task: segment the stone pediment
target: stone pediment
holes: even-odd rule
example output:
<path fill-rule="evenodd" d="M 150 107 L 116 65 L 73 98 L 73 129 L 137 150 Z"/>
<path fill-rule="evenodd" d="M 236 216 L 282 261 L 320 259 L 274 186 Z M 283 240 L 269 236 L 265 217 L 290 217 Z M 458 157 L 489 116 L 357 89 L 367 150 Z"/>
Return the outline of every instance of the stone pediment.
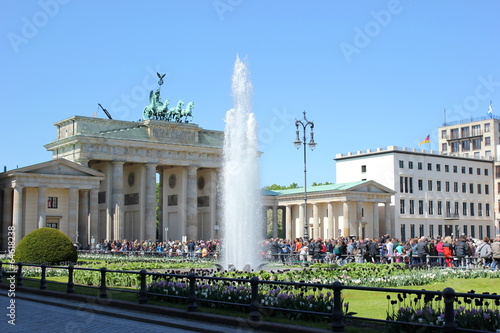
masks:
<path fill-rule="evenodd" d="M 90 168 L 82 166 L 76 163 L 69 161 L 65 159 L 58 159 L 46 162 L 12 170 L 13 173 L 20 174 L 33 174 L 56 175 L 75 176 L 98 177 L 102 177 L 103 174 Z"/>
<path fill-rule="evenodd" d="M 351 187 L 349 190 L 353 192 L 360 192 L 379 193 L 388 193 L 392 194 L 396 193 L 392 190 L 374 181 L 369 180 L 358 185 Z"/>

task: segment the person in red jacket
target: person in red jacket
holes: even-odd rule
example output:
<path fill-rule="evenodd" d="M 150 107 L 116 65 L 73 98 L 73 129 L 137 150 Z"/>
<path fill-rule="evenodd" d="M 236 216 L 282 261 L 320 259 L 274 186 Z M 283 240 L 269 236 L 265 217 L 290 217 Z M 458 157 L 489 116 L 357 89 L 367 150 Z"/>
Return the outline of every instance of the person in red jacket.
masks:
<path fill-rule="evenodd" d="M 446 236 L 444 241 L 443 248 L 443 253 L 446 263 L 447 267 L 452 267 L 453 253 L 453 247 L 452 240 L 450 236 Z"/>

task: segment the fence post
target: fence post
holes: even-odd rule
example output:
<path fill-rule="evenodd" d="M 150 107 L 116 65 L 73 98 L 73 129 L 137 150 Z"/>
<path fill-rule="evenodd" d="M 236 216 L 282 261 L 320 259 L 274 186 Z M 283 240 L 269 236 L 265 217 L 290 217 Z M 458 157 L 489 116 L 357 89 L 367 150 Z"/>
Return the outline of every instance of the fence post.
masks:
<path fill-rule="evenodd" d="M 107 298 L 107 294 L 106 279 L 106 267 L 102 267 L 100 270 L 101 276 L 101 283 L 99 288 L 100 290 L 99 297 L 102 298 Z"/>
<path fill-rule="evenodd" d="M 142 269 L 139 274 L 140 274 L 140 284 L 139 299 L 139 303 L 141 304 L 145 304 L 147 303 L 148 295 L 146 287 L 146 270 Z"/>
<path fill-rule="evenodd" d="M 193 272 L 188 274 L 189 286 L 188 307 L 188 312 L 196 312 L 198 309 L 195 292 L 196 290 L 196 276 Z"/>
<path fill-rule="evenodd" d="M 455 291 L 450 287 L 443 289 L 442 294 L 444 301 L 444 323 L 442 333 L 453 333 L 457 331 L 457 325 L 455 322 L 454 311 Z"/>
<path fill-rule="evenodd" d="M 22 263 L 18 263 L 18 269 L 16 279 L 17 277 L 17 281 L 16 285 L 18 286 L 22 286 L 23 285 L 23 281 L 22 266 L 23 266 Z"/>
<path fill-rule="evenodd" d="M 333 296 L 333 308 L 331 325 L 332 329 L 332 332 L 344 332 L 345 325 L 343 319 L 342 299 L 341 295 L 342 287 L 342 282 L 336 281 L 332 284 Z"/>
<path fill-rule="evenodd" d="M 74 292 L 74 288 L 73 275 L 74 267 L 73 265 L 69 265 L 68 268 L 68 275 L 67 292 L 69 294 L 73 294 Z"/>
<path fill-rule="evenodd" d="M 4 262 L 0 261 L 0 283 L 4 282 L 3 281 L 3 276 L 2 267 L 3 263 Z"/>
<path fill-rule="evenodd" d="M 249 309 L 250 309 L 249 316 L 250 321 L 252 321 L 256 322 L 261 320 L 260 305 L 258 298 L 258 296 L 259 278 L 254 276 L 250 279 L 251 289 L 251 301 Z"/>
<path fill-rule="evenodd" d="M 43 264 L 41 266 L 41 274 L 40 285 L 40 289 L 44 290 L 45 289 L 47 288 L 46 281 L 46 266 L 47 265 Z"/>

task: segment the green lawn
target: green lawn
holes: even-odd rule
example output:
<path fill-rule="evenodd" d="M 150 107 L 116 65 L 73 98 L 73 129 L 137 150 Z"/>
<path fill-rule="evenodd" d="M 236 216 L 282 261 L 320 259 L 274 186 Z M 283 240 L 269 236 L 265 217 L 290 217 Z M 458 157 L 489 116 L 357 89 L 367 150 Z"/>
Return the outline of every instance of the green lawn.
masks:
<path fill-rule="evenodd" d="M 343 292 L 344 302 L 349 302 L 349 311 L 357 312 L 356 316 L 378 319 L 385 319 L 386 317 L 389 302 L 386 297 L 390 293 L 382 292 L 348 290 Z M 451 279 L 445 282 L 441 282 L 418 286 L 405 287 L 404 289 L 414 289 L 419 290 L 423 289 L 433 291 L 439 291 L 449 287 L 453 288 L 457 292 L 465 293 L 474 290 L 476 294 L 486 292 L 500 294 L 500 280 L 484 278 L 476 279 Z M 392 294 L 392 300 L 398 294 Z"/>

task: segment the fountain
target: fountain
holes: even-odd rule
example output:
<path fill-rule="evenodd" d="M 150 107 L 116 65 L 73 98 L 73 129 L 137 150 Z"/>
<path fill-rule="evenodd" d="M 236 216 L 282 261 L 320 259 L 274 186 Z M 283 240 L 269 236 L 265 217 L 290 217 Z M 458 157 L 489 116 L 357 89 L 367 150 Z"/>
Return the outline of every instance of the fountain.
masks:
<path fill-rule="evenodd" d="M 251 103 L 252 87 L 246 65 L 237 55 L 232 78 L 232 91 L 234 102 L 234 108 L 227 111 L 225 118 L 225 132 L 223 154 L 222 181 L 222 201 L 221 199 L 223 238 L 223 264 L 226 269 L 231 267 L 240 270 L 248 270 L 248 267 L 256 268 L 259 264 L 259 242 L 263 236 L 264 225 L 260 199 L 259 172 L 259 154 L 257 140 L 257 125 L 254 113 L 251 112 Z"/>

